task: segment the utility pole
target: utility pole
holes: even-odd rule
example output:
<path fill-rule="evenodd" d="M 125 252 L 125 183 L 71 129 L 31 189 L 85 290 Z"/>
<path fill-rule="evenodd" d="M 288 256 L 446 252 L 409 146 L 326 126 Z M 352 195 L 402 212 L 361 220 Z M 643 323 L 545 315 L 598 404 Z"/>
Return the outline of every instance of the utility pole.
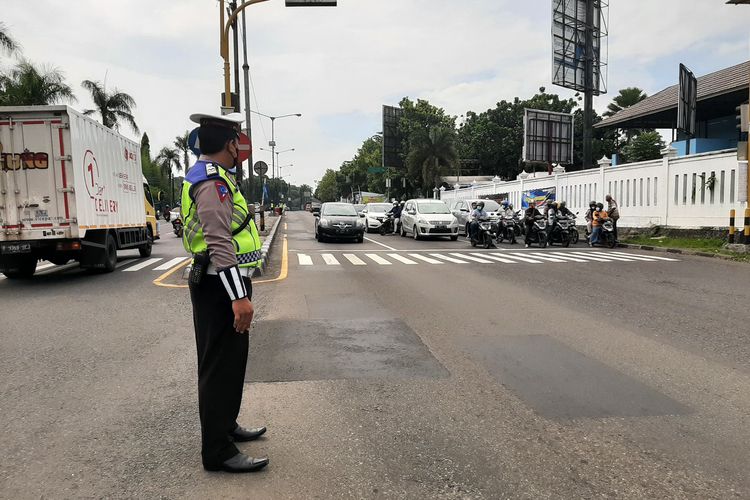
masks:
<path fill-rule="evenodd" d="M 595 85 L 594 78 L 594 24 L 595 2 L 598 0 L 586 0 L 585 33 L 585 73 L 584 77 L 585 81 L 584 104 L 583 143 L 583 168 L 586 169 L 592 166 L 593 115 L 593 97 Z"/>
<path fill-rule="evenodd" d="M 243 9 L 242 16 L 243 50 L 243 56 L 244 62 L 243 66 L 244 78 L 244 88 L 245 106 L 246 126 L 247 134 L 251 141 L 248 163 L 248 175 L 250 196 L 252 198 L 254 190 L 253 157 L 252 137 L 251 128 L 251 112 L 249 80 L 249 68 L 247 52 L 247 37 L 245 11 Z"/>

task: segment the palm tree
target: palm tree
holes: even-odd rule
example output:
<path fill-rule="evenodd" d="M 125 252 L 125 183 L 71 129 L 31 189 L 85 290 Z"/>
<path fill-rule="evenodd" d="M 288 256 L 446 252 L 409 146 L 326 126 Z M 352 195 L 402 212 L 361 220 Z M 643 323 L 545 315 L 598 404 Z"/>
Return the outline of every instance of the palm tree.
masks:
<path fill-rule="evenodd" d="M 618 95 L 614 97 L 612 102 L 608 106 L 607 111 L 603 112 L 603 116 L 608 117 L 612 116 L 618 112 L 639 102 L 645 99 L 647 95 L 642 89 L 635 87 L 630 87 L 620 90 Z"/>
<path fill-rule="evenodd" d="M 406 159 L 407 166 L 411 176 L 421 180 L 422 187 L 429 196 L 429 191 L 440 184 L 440 178 L 445 167 L 449 167 L 457 163 L 458 159 L 455 144 L 455 131 L 444 127 L 435 127 L 428 130 L 424 129 L 417 130 L 411 142 L 409 152 Z"/>
<path fill-rule="evenodd" d="M 45 68 L 39 69 L 27 61 L 20 61 L 7 75 L 0 75 L 0 105 L 44 105 L 55 104 L 65 100 L 76 101 L 71 88 L 66 84 L 62 72 L 55 68 Z"/>
<path fill-rule="evenodd" d="M 178 172 L 183 169 L 180 163 L 179 152 L 175 149 L 163 146 L 155 160 L 161 167 L 163 172 L 168 176 L 171 196 L 171 206 L 174 207 L 174 196 L 173 173 L 173 166 Z"/>
<path fill-rule="evenodd" d="M 96 109 L 85 110 L 83 113 L 88 115 L 97 112 L 101 115 L 103 125 L 111 129 L 119 130 L 120 122 L 123 121 L 127 123 L 135 133 L 140 133 L 133 116 L 132 111 L 136 106 L 135 100 L 129 94 L 122 92 L 115 88 L 111 93 L 107 92 L 105 86 L 99 82 L 84 80 L 81 85 L 91 93 Z"/>
<path fill-rule="evenodd" d="M 0 22 L 0 49 L 9 54 L 12 54 L 16 52 L 20 51 L 20 46 L 16 40 L 10 35 L 7 27 L 4 22 Z"/>
<path fill-rule="evenodd" d="M 174 145 L 183 155 L 183 163 L 185 170 L 185 174 L 189 169 L 189 153 L 190 149 L 189 142 L 189 131 L 185 131 L 185 132 L 182 136 L 178 136 L 175 138 Z"/>

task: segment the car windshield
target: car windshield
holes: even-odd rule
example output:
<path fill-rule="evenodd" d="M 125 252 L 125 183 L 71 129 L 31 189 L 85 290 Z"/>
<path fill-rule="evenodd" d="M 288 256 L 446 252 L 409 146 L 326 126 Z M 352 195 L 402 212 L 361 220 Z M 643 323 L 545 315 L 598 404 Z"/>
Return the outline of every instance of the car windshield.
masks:
<path fill-rule="evenodd" d="M 480 200 L 485 203 L 484 204 L 484 210 L 488 212 L 495 212 L 499 210 L 500 209 L 500 205 L 496 202 L 492 200 Z"/>
<path fill-rule="evenodd" d="M 372 203 L 367 205 L 367 209 L 369 213 L 384 213 L 390 210 L 393 205 L 386 203 Z"/>
<path fill-rule="evenodd" d="M 331 216 L 357 216 L 357 212 L 353 205 L 347 204 L 335 204 L 333 205 L 325 205 L 322 210 L 322 215 Z"/>
<path fill-rule="evenodd" d="M 358 212 L 362 211 L 365 207 L 365 205 L 363 204 L 356 204 L 354 206 L 357 212 Z"/>
<path fill-rule="evenodd" d="M 417 202 L 418 209 L 421 214 L 449 214 L 451 213 L 447 205 L 443 202 Z"/>

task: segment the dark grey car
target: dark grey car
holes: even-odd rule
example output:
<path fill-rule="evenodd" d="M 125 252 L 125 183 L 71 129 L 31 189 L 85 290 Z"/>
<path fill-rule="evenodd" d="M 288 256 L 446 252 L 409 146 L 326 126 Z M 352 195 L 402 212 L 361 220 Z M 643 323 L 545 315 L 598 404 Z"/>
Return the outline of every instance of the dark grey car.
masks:
<path fill-rule="evenodd" d="M 351 203 L 335 203 L 329 202 L 322 204 L 319 216 L 315 217 L 315 239 L 321 242 L 330 239 L 340 239 L 355 240 L 361 244 L 364 240 L 365 223 Z"/>

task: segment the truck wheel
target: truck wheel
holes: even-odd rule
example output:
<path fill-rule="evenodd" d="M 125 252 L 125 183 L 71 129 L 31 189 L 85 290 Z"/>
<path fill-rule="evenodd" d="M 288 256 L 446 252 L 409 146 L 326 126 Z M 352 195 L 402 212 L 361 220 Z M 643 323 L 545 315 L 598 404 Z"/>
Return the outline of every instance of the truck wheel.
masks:
<path fill-rule="evenodd" d="M 7 265 L 6 263 L 7 269 L 2 273 L 9 279 L 28 279 L 32 278 L 36 270 L 37 260 L 35 257 L 27 257 L 25 258 L 11 259 Z"/>
<path fill-rule="evenodd" d="M 153 235 L 150 226 L 147 231 L 147 240 L 145 244 L 138 248 L 140 256 L 144 258 L 148 257 L 152 254 L 153 240 Z"/>
<path fill-rule="evenodd" d="M 115 238 L 110 232 L 106 237 L 105 244 L 105 248 L 103 254 L 103 272 L 108 273 L 113 272 L 117 263 L 117 246 Z"/>

